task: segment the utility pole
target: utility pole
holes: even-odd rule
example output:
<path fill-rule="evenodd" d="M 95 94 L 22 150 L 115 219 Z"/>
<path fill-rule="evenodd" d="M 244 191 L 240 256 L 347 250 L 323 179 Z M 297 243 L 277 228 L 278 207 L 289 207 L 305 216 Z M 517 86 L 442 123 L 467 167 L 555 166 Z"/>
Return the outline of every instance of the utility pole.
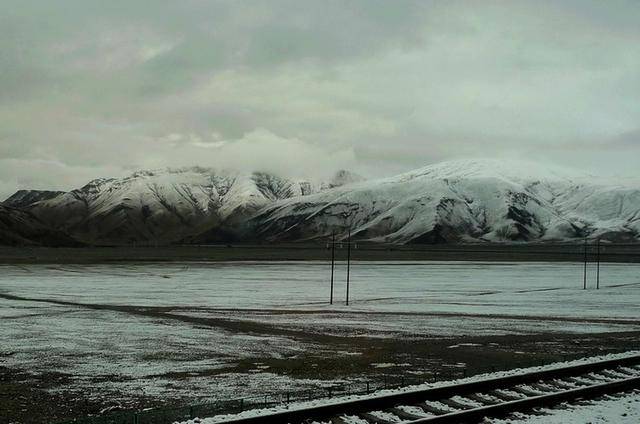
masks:
<path fill-rule="evenodd" d="M 347 266 L 346 287 L 346 304 L 348 307 L 349 303 L 349 295 L 350 273 L 350 265 L 351 243 L 351 229 L 349 228 L 348 236 L 347 249 Z"/>
<path fill-rule="evenodd" d="M 333 303 L 334 280 L 334 276 L 335 254 L 335 232 L 332 233 L 331 252 L 331 273 L 330 294 L 330 305 L 334 304 Z"/>
<path fill-rule="evenodd" d="M 586 290 L 587 286 L 587 239 L 585 236 L 584 245 L 584 262 L 583 281 L 583 289 Z"/>
<path fill-rule="evenodd" d="M 597 241 L 597 265 L 596 284 L 596 289 L 599 289 L 600 281 L 600 238 L 598 238 Z"/>

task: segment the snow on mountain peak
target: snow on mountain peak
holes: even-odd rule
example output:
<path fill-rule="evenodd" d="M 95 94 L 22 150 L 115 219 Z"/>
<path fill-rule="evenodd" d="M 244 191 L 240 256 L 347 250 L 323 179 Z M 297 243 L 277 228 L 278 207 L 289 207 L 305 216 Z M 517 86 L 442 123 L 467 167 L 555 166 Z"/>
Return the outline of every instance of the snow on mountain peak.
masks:
<path fill-rule="evenodd" d="M 524 160 L 507 160 L 480 158 L 474 159 L 463 159 L 447 161 L 434 164 L 396 176 L 401 180 L 407 180 L 424 177 L 435 179 L 485 178 L 497 178 L 515 181 L 556 180 L 563 180 L 567 181 L 576 178 L 586 177 L 586 175 L 571 169 Z"/>
<path fill-rule="evenodd" d="M 247 173 L 198 167 L 139 170 L 124 178 L 101 178 L 93 180 L 81 188 L 35 204 L 31 208 L 33 213 L 53 227 L 65 229 L 79 239 L 90 243 L 99 242 L 117 243 L 128 242 L 173 242 L 208 231 L 232 231 L 234 227 L 261 208 L 279 200 L 312 193 L 319 189 L 319 185 L 307 181 L 293 180 L 262 172 Z"/>
<path fill-rule="evenodd" d="M 551 241 L 603 237 L 613 240 L 635 240 L 640 234 L 640 187 L 611 186 L 605 182 L 571 170 L 524 161 L 505 161 L 490 159 L 468 159 L 439 163 L 393 177 L 350 185 L 305 197 L 283 200 L 265 208 L 257 218 L 258 231 L 263 238 L 295 240 L 325 237 L 335 231 L 343 236 L 348 230 L 359 239 L 399 243 L 469 242 L 488 241 Z"/>
<path fill-rule="evenodd" d="M 500 241 L 553 241 L 595 237 L 631 241 L 640 239 L 640 185 L 594 178 L 569 169 L 519 160 L 465 159 L 438 163 L 393 177 L 367 181 L 348 171 L 341 171 L 326 183 L 286 178 L 264 172 L 247 173 L 198 167 L 138 171 L 125 178 L 103 178 L 94 180 L 79 189 L 51 196 L 40 193 L 21 193 L 13 199 L 36 199 L 35 203 L 21 200 L 33 214 L 54 228 L 67 231 L 79 240 L 91 243 L 175 242 L 183 240 L 212 241 L 233 238 L 247 240 L 301 240 L 327 237 L 334 232 L 341 234 L 350 231 L 358 239 L 398 243 L 412 243 Z"/>

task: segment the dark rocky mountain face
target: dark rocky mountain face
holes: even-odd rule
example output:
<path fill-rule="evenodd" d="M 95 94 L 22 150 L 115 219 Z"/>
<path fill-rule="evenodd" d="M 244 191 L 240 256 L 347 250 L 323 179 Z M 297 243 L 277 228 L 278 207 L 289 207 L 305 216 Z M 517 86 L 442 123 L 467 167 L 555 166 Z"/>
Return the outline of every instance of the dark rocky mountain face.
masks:
<path fill-rule="evenodd" d="M 81 244 L 63 232 L 54 230 L 40 220 L 28 211 L 10 207 L 0 204 L 0 245 L 17 246 L 80 246 Z"/>
<path fill-rule="evenodd" d="M 19 190 L 11 196 L 1 203 L 6 206 L 17 208 L 25 208 L 43 200 L 48 200 L 66 193 L 61 191 L 33 190 Z"/>

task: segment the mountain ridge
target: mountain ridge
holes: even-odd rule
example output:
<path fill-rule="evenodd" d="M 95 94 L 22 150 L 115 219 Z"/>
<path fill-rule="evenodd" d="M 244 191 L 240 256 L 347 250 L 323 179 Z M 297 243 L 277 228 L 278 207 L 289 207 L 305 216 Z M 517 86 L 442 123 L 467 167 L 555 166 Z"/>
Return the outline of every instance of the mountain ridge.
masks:
<path fill-rule="evenodd" d="M 326 182 L 284 178 L 267 172 L 245 173 L 199 167 L 138 171 L 125 178 L 102 178 L 91 181 L 81 188 L 57 194 L 53 192 L 16 193 L 8 199 L 23 205 L 23 209 L 53 230 L 88 244 L 185 243 L 203 243 L 237 241 L 303 241 L 324 239 L 335 233 L 342 240 L 350 231 L 355 239 L 388 243 L 564 242 L 588 237 L 608 240 L 638 242 L 640 237 L 640 185 L 630 180 L 597 179 L 586 174 L 529 162 L 488 159 L 469 159 L 437 163 L 391 177 L 367 180 L 343 170 Z"/>
<path fill-rule="evenodd" d="M 592 183 L 593 177 L 557 168 L 533 166 L 525 161 L 507 165 L 497 160 L 462 160 L 439 163 L 392 177 L 342 187 L 334 192 L 320 193 L 305 197 L 304 202 L 289 199 L 267 207 L 254 220 L 257 232 L 269 240 L 305 240 L 327 236 L 337 229 L 342 238 L 349 227 L 355 237 L 371 241 L 397 243 L 430 242 L 563 241 L 591 236 L 620 240 L 637 241 L 640 230 L 640 187 Z"/>
<path fill-rule="evenodd" d="M 72 234 L 75 239 L 88 244 L 175 243 L 209 233 L 209 241 L 242 238 L 243 223 L 249 216 L 262 207 L 281 199 L 303 195 L 341 185 L 358 177 L 345 171 L 337 174 L 332 180 L 323 183 L 299 179 L 289 179 L 265 172 L 244 173 L 236 171 L 197 167 L 137 171 L 124 178 L 97 178 L 77 189 L 56 194 L 45 195 L 38 191 L 31 192 L 21 191 L 8 198 L 7 202 L 14 203 L 19 202 L 24 209 L 54 230 Z"/>

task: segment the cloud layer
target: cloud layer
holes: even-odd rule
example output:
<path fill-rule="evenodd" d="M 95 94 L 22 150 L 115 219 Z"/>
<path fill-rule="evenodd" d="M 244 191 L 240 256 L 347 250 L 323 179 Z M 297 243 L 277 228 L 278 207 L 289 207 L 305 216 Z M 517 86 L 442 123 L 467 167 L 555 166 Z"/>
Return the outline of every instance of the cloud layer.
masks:
<path fill-rule="evenodd" d="M 137 168 L 192 165 L 266 169 L 293 176 L 323 176 L 345 166 L 371 176 L 384 175 L 458 156 L 515 156 L 567 164 L 602 173 L 640 174 L 634 160 L 640 155 L 640 4 L 633 1 L 471 1 L 264 1 L 138 0 L 134 1 L 62 0 L 55 2 L 0 0 L 0 198 L 19 188 L 67 189 L 84 184 L 91 177 L 123 175 Z"/>

